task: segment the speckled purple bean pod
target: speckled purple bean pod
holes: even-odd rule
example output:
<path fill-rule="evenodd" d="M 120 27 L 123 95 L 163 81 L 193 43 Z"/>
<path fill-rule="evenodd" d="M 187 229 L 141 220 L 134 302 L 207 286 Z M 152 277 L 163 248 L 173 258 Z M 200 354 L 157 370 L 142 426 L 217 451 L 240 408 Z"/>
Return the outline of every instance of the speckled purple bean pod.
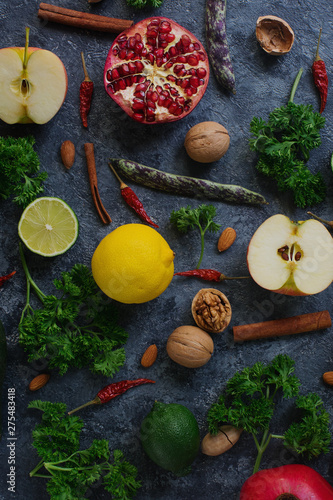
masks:
<path fill-rule="evenodd" d="M 207 50 L 210 62 L 215 76 L 220 85 L 235 94 L 236 93 L 235 84 L 235 78 L 233 68 L 231 61 L 226 31 L 226 0 L 206 0 L 206 11 L 205 22 L 207 46 Z"/>
<path fill-rule="evenodd" d="M 115 169 L 123 176 L 139 184 L 152 188 L 183 196 L 188 196 L 244 204 L 252 204 L 256 205 L 263 204 L 268 204 L 262 195 L 237 185 L 227 184 L 222 184 L 207 180 L 167 173 L 132 161 L 121 159 L 115 159 L 111 158 L 110 162 Z"/>

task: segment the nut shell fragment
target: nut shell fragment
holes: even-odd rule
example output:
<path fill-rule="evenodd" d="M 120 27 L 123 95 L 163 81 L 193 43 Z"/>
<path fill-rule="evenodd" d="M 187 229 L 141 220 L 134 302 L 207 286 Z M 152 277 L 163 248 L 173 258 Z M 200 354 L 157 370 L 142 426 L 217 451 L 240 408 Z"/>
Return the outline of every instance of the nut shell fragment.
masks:
<path fill-rule="evenodd" d="M 263 50 L 269 54 L 274 55 L 280 55 L 288 53 L 291 49 L 294 42 L 294 32 L 288 23 L 281 18 L 271 15 L 266 16 L 262 16 L 257 19 L 256 26 L 256 37 Z"/>
<path fill-rule="evenodd" d="M 217 289 L 209 288 L 205 288 L 200 290 L 195 296 L 192 302 L 192 314 L 197 326 L 209 332 L 216 333 L 224 331 L 230 323 L 232 312 L 231 306 L 229 301 L 225 295 Z"/>
<path fill-rule="evenodd" d="M 181 365 L 190 368 L 196 368 L 205 365 L 210 359 L 214 349 L 214 344 L 212 339 L 208 333 L 197 327 L 189 325 L 185 325 L 177 328 L 172 332 L 168 339 L 166 349 L 169 356 L 172 360 Z"/>

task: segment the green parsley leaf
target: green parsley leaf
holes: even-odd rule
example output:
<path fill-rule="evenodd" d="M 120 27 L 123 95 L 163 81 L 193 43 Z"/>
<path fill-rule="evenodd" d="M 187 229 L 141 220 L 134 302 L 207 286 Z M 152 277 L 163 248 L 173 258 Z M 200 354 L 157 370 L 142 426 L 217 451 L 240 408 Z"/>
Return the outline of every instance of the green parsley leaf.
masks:
<path fill-rule="evenodd" d="M 87 494 L 90 486 L 102 484 L 115 500 L 131 500 L 141 486 L 141 482 L 136 479 L 137 473 L 137 468 L 125 460 L 123 453 L 119 450 L 113 451 L 113 460 L 110 456 L 108 440 L 93 440 L 89 448 L 83 450 L 79 449 L 80 434 L 83 427 L 83 421 L 78 417 L 66 414 L 66 405 L 61 403 L 42 402 L 38 400 L 30 403 L 28 407 L 43 411 L 42 422 L 36 426 L 32 434 L 33 438 L 33 445 L 42 459 L 30 473 L 30 477 L 42 477 L 48 479 L 47 490 L 52 500 L 79 500 L 88 498 Z M 47 474 L 40 472 L 44 469 Z"/>
<path fill-rule="evenodd" d="M 40 172 L 40 164 L 38 156 L 32 147 L 35 143 L 35 139 L 31 136 L 20 138 L 15 138 L 10 137 L 0 137 L 0 195 L 4 200 L 13 196 L 13 202 L 22 208 L 24 208 L 41 194 L 44 190 L 43 183 L 47 176 L 47 172 Z"/>
<path fill-rule="evenodd" d="M 267 121 L 257 117 L 253 118 L 250 124 L 251 137 L 249 141 L 250 149 L 257 152 L 259 156 L 256 167 L 258 171 L 275 180 L 280 191 L 292 191 L 295 205 L 302 208 L 322 202 L 326 195 L 326 186 L 320 173 L 312 174 L 306 164 L 310 157 L 310 151 L 321 146 L 320 129 L 324 127 L 325 119 L 320 113 L 314 112 L 311 105 L 296 104 L 290 100 L 287 105 L 277 108 L 270 113 Z"/>
<path fill-rule="evenodd" d="M 194 209 L 189 206 L 180 208 L 178 211 L 171 211 L 170 222 L 173 223 L 180 232 L 184 233 L 198 226 L 200 232 L 201 240 L 201 252 L 196 269 L 199 269 L 203 257 L 204 249 L 204 239 L 206 231 L 216 233 L 221 226 L 213 220 L 216 215 L 216 208 L 212 205 L 207 205 L 203 204 Z"/>
<path fill-rule="evenodd" d="M 222 424 L 231 424 L 253 435 L 258 454 L 254 469 L 255 473 L 258 469 L 264 452 L 272 438 L 283 439 L 284 445 L 300 454 L 304 454 L 309 458 L 318 456 L 322 452 L 327 453 L 331 438 L 329 427 L 329 416 L 319 396 L 311 393 L 305 396 L 298 396 L 300 384 L 299 380 L 294 374 L 294 362 L 289 356 L 279 354 L 268 364 L 257 362 L 251 367 L 246 367 L 228 380 L 224 394 L 220 395 L 217 402 L 212 404 L 207 416 L 208 429 L 211 434 L 216 434 Z M 293 422 L 284 435 L 276 435 L 271 433 L 269 429 L 276 409 L 276 403 L 281 401 L 281 397 L 286 399 L 297 396 L 296 405 L 302 417 L 299 422 Z"/>
<path fill-rule="evenodd" d="M 19 325 L 19 342 L 28 355 L 29 361 L 45 358 L 49 363 L 49 368 L 58 368 L 60 374 L 64 374 L 71 367 L 82 368 L 87 366 L 94 373 L 100 373 L 106 376 L 113 376 L 123 365 L 125 361 L 125 351 L 123 345 L 127 342 L 128 334 L 118 325 L 116 307 L 105 298 L 93 279 L 91 272 L 85 265 L 77 264 L 69 271 L 61 273 L 61 278 L 53 281 L 58 295 L 45 295 L 38 287 L 29 273 L 21 246 L 20 253 L 28 284 L 27 302 L 22 314 Z M 32 288 L 42 303 L 42 308 L 33 309 L 30 304 L 30 288 Z"/>

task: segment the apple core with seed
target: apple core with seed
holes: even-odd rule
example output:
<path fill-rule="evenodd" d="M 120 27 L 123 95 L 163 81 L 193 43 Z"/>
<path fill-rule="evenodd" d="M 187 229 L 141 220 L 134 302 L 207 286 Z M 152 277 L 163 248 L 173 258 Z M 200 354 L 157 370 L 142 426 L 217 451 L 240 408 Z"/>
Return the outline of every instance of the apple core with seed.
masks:
<path fill-rule="evenodd" d="M 23 123 L 45 124 L 58 112 L 64 101 L 67 91 L 68 85 L 67 72 L 62 62 L 57 55 L 50 51 L 34 47 L 29 47 L 29 28 L 26 28 L 26 42 L 25 47 L 9 47 L 0 49 L 0 119 L 8 124 Z"/>
<path fill-rule="evenodd" d="M 247 252 L 247 261 L 249 272 L 256 283 L 266 289 L 279 293 L 289 295 L 310 295 L 318 293 L 327 288 L 333 282 L 333 239 L 329 232 L 321 222 L 311 219 L 300 222 L 293 222 L 285 215 L 277 214 L 264 221 L 255 232 L 249 244 Z"/>

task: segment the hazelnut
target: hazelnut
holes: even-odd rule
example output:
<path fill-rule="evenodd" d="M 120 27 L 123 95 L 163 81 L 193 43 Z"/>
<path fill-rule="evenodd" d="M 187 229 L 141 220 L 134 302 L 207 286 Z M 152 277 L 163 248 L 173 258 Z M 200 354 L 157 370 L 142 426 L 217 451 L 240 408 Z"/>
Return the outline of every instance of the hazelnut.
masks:
<path fill-rule="evenodd" d="M 214 349 L 214 344 L 212 339 L 209 334 L 197 327 L 188 325 L 177 327 L 168 338 L 166 349 L 169 356 L 172 360 L 181 365 L 190 368 L 196 368 L 205 365 L 210 359 Z"/>
<path fill-rule="evenodd" d="M 219 123 L 211 121 L 199 123 L 191 128 L 186 135 L 184 145 L 189 156 L 195 161 L 203 163 L 210 163 L 219 160 L 228 150 L 230 142 L 230 138 L 227 130 Z"/>
<path fill-rule="evenodd" d="M 256 24 L 256 37 L 263 50 L 272 55 L 281 55 L 287 53 L 291 50 L 294 40 L 294 32 L 287 22 L 276 16 L 269 15 L 267 16 L 258 17 Z"/>
<path fill-rule="evenodd" d="M 216 289 L 210 288 L 200 289 L 192 301 L 192 314 L 197 326 L 207 331 L 214 333 L 222 332 L 229 325 L 232 315 L 232 311 L 230 303 L 226 296 L 223 293 Z"/>

